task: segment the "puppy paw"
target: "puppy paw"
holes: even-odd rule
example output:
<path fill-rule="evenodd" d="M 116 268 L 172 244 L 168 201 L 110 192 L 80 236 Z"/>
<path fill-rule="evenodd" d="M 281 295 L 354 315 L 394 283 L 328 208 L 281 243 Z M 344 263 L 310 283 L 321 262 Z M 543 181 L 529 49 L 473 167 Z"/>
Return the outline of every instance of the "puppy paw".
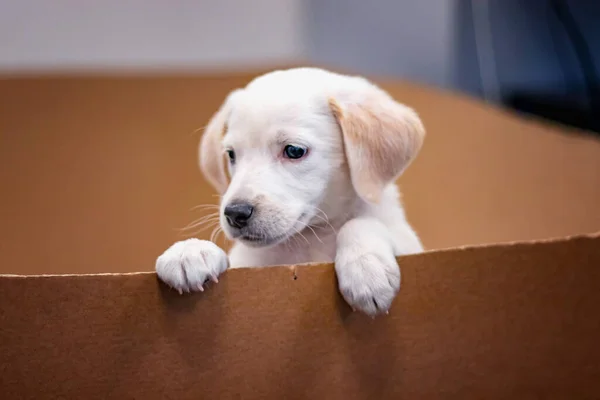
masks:
<path fill-rule="evenodd" d="M 210 280 L 216 283 L 218 282 L 218 276 L 227 269 L 228 265 L 227 255 L 222 249 L 212 242 L 198 239 L 190 239 L 177 242 L 156 259 L 156 271 L 159 278 L 165 283 L 176 290 L 181 294 L 184 292 L 203 291 L 204 289 L 203 285 Z"/>
<path fill-rule="evenodd" d="M 391 255 L 385 256 L 374 253 L 367 253 L 352 259 L 344 259 L 343 255 L 336 258 L 336 270 L 340 292 L 349 305 L 355 310 L 359 310 L 373 317 L 378 314 L 387 313 L 400 288 L 400 270 L 395 258 Z"/>

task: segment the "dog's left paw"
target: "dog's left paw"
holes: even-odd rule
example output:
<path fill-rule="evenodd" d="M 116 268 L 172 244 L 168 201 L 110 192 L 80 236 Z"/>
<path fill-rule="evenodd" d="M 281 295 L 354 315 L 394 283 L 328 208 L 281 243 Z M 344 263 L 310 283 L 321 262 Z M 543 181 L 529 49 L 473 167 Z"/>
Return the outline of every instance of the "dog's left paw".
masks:
<path fill-rule="evenodd" d="M 368 253 L 349 260 L 337 256 L 335 265 L 340 292 L 350 306 L 371 316 L 388 312 L 391 305 L 399 290 L 400 284 L 400 270 L 395 258 L 391 255 L 385 256 L 374 253 Z"/>

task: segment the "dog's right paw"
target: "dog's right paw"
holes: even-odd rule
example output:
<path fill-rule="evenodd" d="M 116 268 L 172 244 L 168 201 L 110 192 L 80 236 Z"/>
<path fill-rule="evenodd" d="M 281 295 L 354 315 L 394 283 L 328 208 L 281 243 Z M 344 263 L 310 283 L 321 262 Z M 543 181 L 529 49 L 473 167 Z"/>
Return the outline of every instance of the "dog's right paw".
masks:
<path fill-rule="evenodd" d="M 228 261 L 226 253 L 219 247 L 212 242 L 193 238 L 175 243 L 170 247 L 161 255 L 156 259 L 156 271 L 159 278 L 169 286 L 175 289 L 181 294 L 184 292 L 203 291 L 204 289 L 203 285 L 209 281 L 218 282 L 218 276 L 226 270 L 228 266 Z"/>

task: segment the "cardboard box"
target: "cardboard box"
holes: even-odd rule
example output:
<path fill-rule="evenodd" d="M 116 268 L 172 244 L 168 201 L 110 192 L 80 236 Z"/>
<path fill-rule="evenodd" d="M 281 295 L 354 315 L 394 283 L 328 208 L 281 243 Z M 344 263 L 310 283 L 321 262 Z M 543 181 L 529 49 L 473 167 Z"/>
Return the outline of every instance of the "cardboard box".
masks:
<path fill-rule="evenodd" d="M 230 90 L 247 82 L 254 74 L 199 76 L 21 78 L 0 80 L 0 171 L 2 223 L 0 227 L 0 389 L 3 399 L 197 399 L 206 398 L 281 399 L 600 398 L 600 234 L 600 141 L 588 134 L 522 118 L 458 95 L 404 83 L 379 81 L 398 99 L 418 109 L 429 132 L 422 153 L 400 181 L 408 216 L 430 251 L 424 254 L 398 258 L 403 274 L 401 291 L 388 316 L 373 320 L 351 311 L 338 294 L 332 265 L 281 267 L 229 271 L 206 293 L 181 297 L 158 282 L 152 272 L 155 259 L 170 243 L 184 237 L 178 230 L 202 214 L 189 208 L 217 200 L 198 172 L 196 156 L 199 131 Z M 208 239 L 209 230 L 197 235 Z"/>

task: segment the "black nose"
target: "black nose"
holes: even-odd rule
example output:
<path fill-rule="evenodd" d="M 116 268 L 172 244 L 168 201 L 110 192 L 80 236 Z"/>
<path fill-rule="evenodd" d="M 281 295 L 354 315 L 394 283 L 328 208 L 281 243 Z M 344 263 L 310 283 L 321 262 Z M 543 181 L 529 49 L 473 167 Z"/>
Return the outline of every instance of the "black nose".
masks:
<path fill-rule="evenodd" d="M 226 218 L 229 225 L 235 228 L 239 229 L 244 227 L 248 225 L 248 221 L 252 215 L 254 209 L 253 206 L 247 203 L 234 203 L 225 207 L 224 214 Z"/>

